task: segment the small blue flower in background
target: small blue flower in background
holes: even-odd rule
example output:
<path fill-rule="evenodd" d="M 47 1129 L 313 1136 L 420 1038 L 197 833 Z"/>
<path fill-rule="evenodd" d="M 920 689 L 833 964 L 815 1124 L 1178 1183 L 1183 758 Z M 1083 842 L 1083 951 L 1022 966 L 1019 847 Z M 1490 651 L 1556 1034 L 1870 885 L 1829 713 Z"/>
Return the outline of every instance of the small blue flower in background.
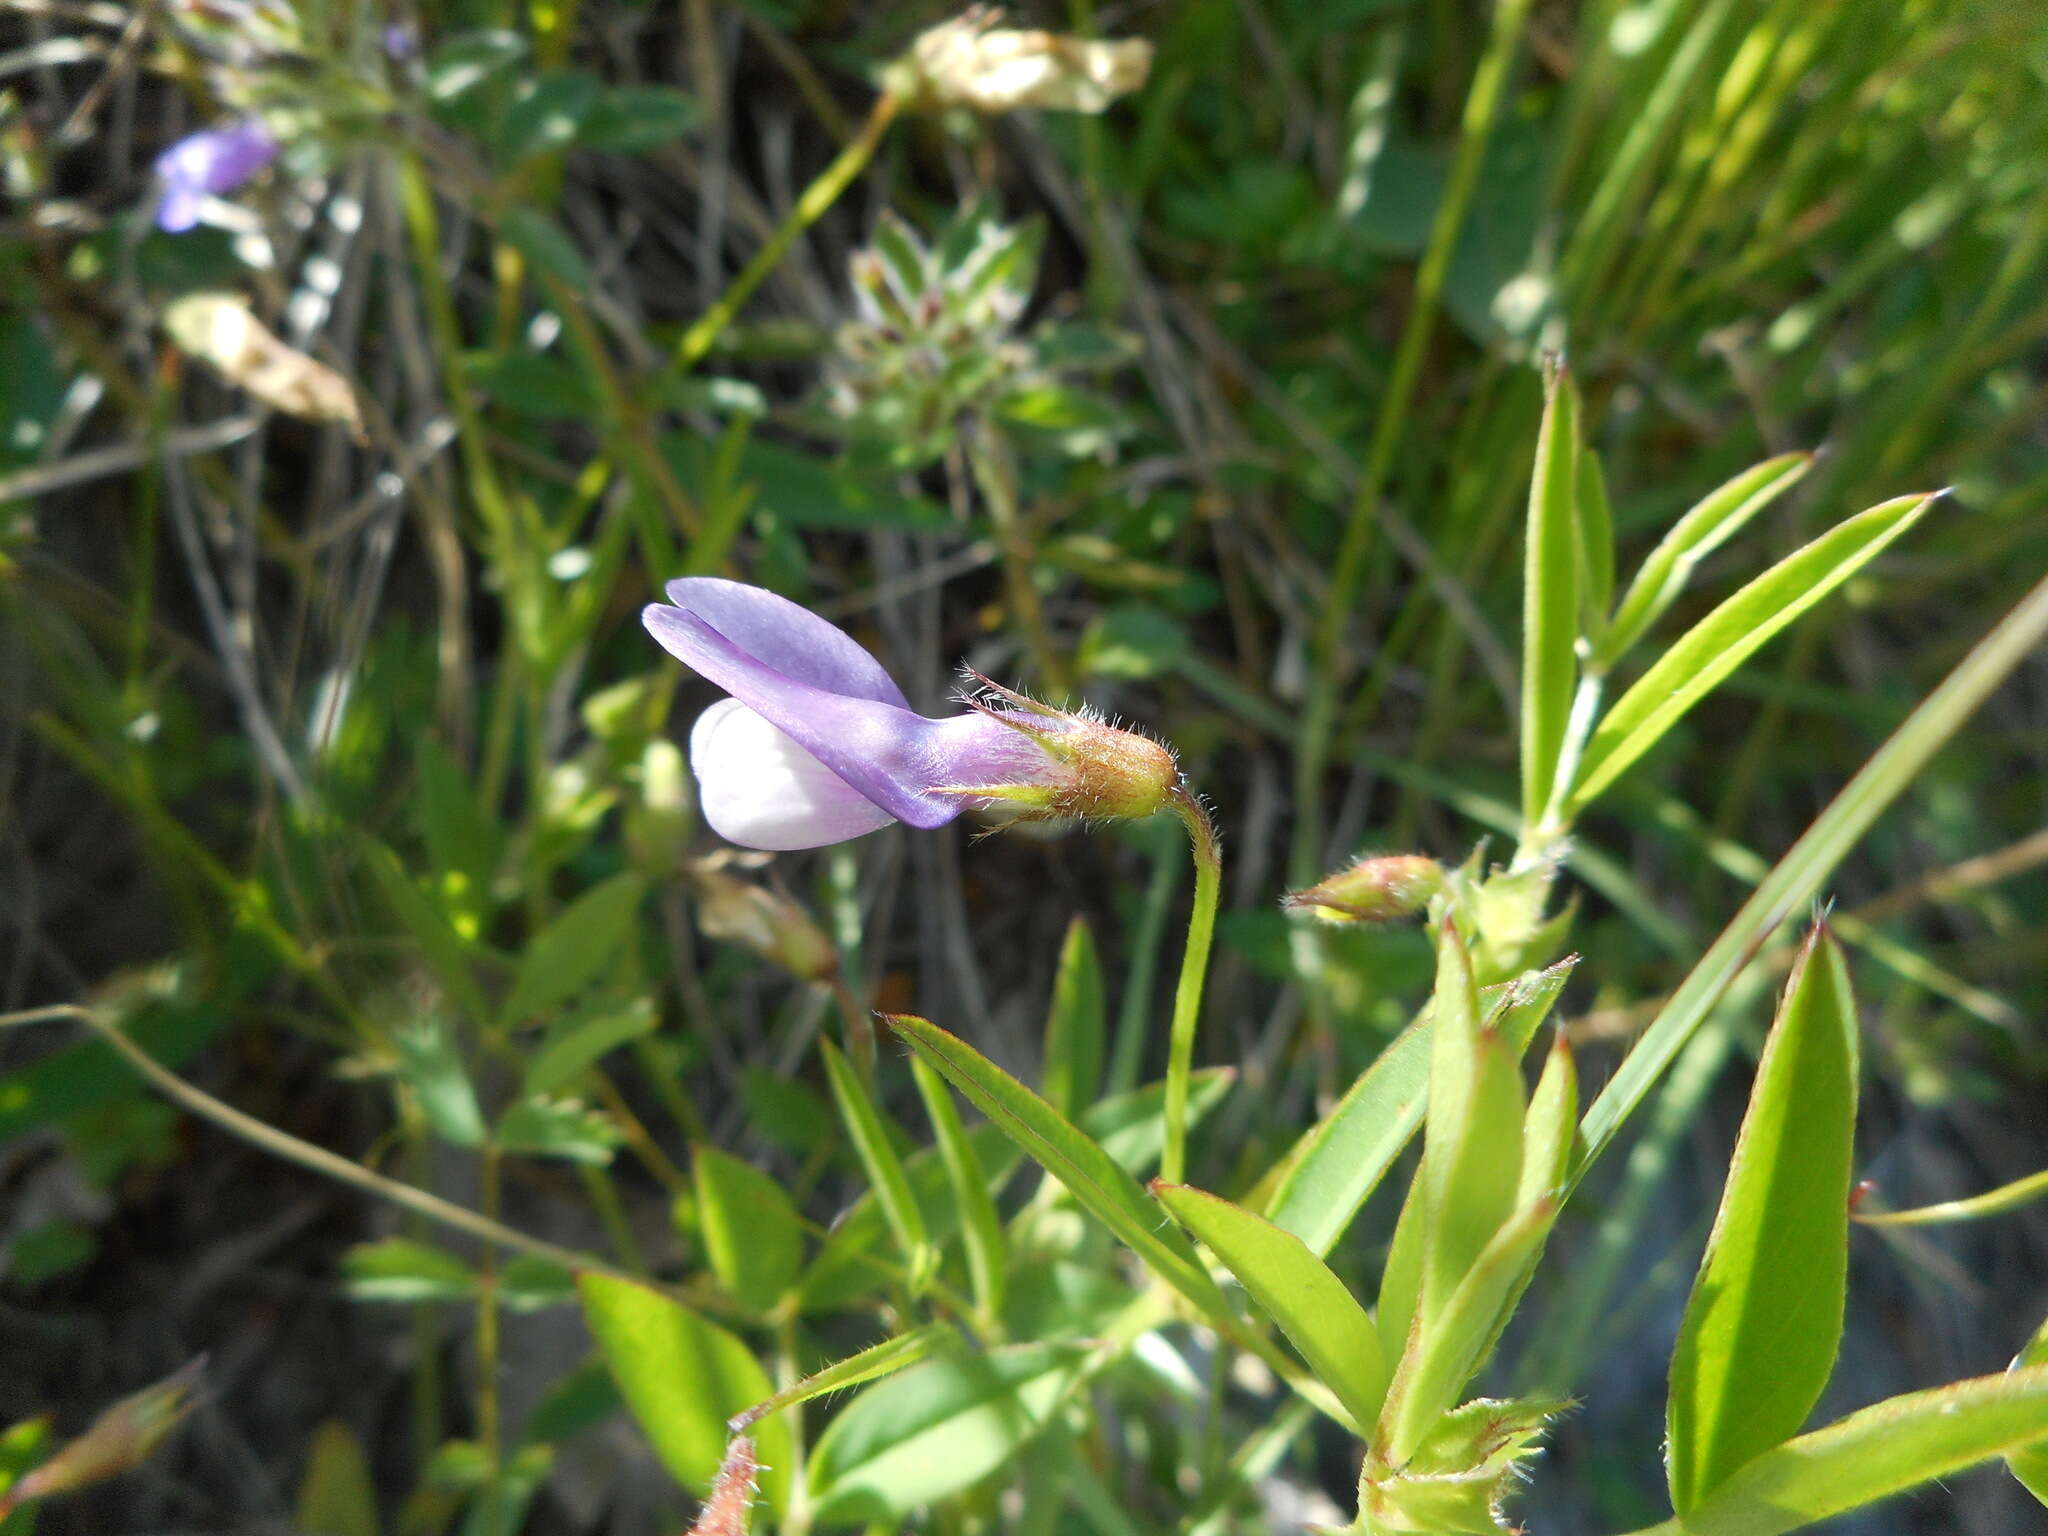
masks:
<path fill-rule="evenodd" d="M 279 145 L 259 120 L 248 118 L 229 125 L 192 134 L 169 147 L 156 160 L 156 172 L 163 188 L 155 219 L 161 229 L 174 233 L 186 231 L 197 225 L 204 199 L 233 190 L 266 168 L 277 156 Z"/>
<path fill-rule="evenodd" d="M 1080 821 L 1141 818 L 1163 809 L 1180 790 L 1172 753 L 1147 737 L 1110 726 L 1088 713 L 1057 710 L 989 683 L 991 702 L 968 697 L 970 712 L 942 720 L 919 716 L 877 661 L 848 635 L 795 603 L 762 589 L 717 578 L 685 578 L 667 584 L 668 603 L 647 605 L 642 622 L 664 648 L 732 696 L 708 708 L 692 729 L 690 754 L 705 819 L 716 832 L 742 846 L 778 851 L 827 846 L 899 821 L 924 830 L 942 826 L 971 807 L 1013 820 Z"/>

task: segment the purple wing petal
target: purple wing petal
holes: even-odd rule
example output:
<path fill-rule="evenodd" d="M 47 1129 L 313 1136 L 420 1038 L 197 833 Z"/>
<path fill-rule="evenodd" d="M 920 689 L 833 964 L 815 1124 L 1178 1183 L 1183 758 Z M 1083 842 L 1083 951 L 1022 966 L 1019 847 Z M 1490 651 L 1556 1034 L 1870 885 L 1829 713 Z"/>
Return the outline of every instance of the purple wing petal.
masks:
<path fill-rule="evenodd" d="M 656 603 L 643 609 L 643 621 L 657 641 L 780 730 L 859 793 L 897 819 L 928 830 L 958 816 L 963 800 L 946 789 L 995 783 L 1032 781 L 1045 774 L 1045 755 L 1023 735 L 979 713 L 936 722 L 894 704 L 828 690 L 769 665 L 739 647 L 695 613 Z M 829 625 L 810 621 L 836 635 Z"/>
<path fill-rule="evenodd" d="M 693 615 L 736 648 L 787 677 L 831 692 L 908 709 L 908 700 L 875 658 L 844 632 L 794 602 L 754 586 L 716 578 L 682 578 L 667 584 L 669 602 Z M 676 631 L 654 631 L 655 637 L 685 663 L 718 681 L 684 646 L 691 642 Z"/>

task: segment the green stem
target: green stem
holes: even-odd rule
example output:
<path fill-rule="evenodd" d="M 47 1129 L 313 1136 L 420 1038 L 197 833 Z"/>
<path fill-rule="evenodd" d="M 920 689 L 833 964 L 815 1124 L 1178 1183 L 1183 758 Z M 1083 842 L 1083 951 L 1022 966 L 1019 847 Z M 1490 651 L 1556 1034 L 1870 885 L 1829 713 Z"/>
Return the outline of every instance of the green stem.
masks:
<path fill-rule="evenodd" d="M 1340 543 L 1312 652 L 1316 664 L 1304 714 L 1296 765 L 1295 822 L 1289 874 L 1297 884 L 1307 884 L 1319 873 L 1320 793 L 1343 679 L 1338 654 L 1358 596 L 1381 498 L 1419 378 L 1448 271 L 1504 97 L 1508 74 L 1531 8 L 1531 0 L 1499 0 L 1490 37 L 1466 99 L 1458 151 L 1417 274 L 1414 296 Z"/>
<path fill-rule="evenodd" d="M 1582 674 L 1573 699 L 1545 807 L 1535 826 L 1525 827 L 1516 858 L 1517 866 L 1549 858 L 1570 830 L 1570 817 L 1566 808 L 1584 750 L 1597 720 L 1606 677 L 1605 671 L 1588 669 Z"/>
<path fill-rule="evenodd" d="M 1164 1144 L 1159 1175 L 1167 1184 L 1184 1181 L 1187 1107 L 1194 1044 L 1215 924 L 1220 889 L 1221 851 L 1217 831 L 1205 808 L 1190 792 L 1176 787 L 1172 807 L 1188 832 L 1195 872 L 1195 888 L 1186 946 L 1175 996 L 1164 1097 Z"/>
<path fill-rule="evenodd" d="M 872 159 L 901 104 L 894 95 L 886 91 L 878 97 L 860 131 L 825 170 L 805 188 L 786 217 L 752 259 L 732 281 L 716 302 L 686 331 L 677 348 L 670 370 L 672 376 L 686 374 L 702 360 L 754 291 L 782 258 L 796 237 L 823 215 Z"/>

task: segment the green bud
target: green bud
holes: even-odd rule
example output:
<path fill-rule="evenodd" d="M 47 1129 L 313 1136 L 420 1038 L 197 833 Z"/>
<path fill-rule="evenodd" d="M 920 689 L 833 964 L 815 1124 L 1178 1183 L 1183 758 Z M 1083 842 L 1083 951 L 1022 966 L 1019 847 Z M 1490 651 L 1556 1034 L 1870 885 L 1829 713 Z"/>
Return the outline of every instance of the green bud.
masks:
<path fill-rule="evenodd" d="M 1418 915 L 1426 910 L 1431 899 L 1444 889 L 1445 873 L 1441 865 L 1425 855 L 1413 854 L 1366 857 L 1308 888 L 1289 893 L 1281 900 L 1284 909 L 1334 923 L 1379 922 Z"/>

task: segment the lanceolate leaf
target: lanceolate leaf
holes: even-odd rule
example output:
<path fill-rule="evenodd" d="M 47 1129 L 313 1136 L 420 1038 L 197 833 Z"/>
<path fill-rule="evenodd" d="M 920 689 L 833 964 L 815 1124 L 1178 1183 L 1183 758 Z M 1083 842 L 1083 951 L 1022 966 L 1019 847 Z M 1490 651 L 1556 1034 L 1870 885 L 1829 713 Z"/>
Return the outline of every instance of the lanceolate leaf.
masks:
<path fill-rule="evenodd" d="M 890 1016 L 889 1024 L 979 1109 L 1069 1190 L 1081 1205 L 1103 1223 L 1157 1273 L 1209 1315 L 1225 1322 L 1231 1316 L 1222 1296 L 1184 1237 L 1173 1227 L 1162 1228 L 1157 1211 L 1135 1180 L 1097 1145 L 1030 1090 L 961 1041 L 919 1017 Z"/>
<path fill-rule="evenodd" d="M 1428 1092 L 1432 1034 L 1428 1019 L 1419 1019 L 1395 1038 L 1352 1086 L 1334 1109 L 1305 1136 L 1290 1156 L 1288 1170 L 1267 1205 L 1265 1216 L 1275 1225 L 1298 1236 L 1313 1253 L 1327 1255 L 1419 1126 Z"/>
<path fill-rule="evenodd" d="M 795 1281 L 803 1258 L 802 1222 L 788 1194 L 777 1181 L 745 1162 L 708 1145 L 694 1148 L 693 1167 L 698 1213 L 707 1257 L 722 1289 L 750 1313 L 763 1314 L 771 1310 Z"/>
<path fill-rule="evenodd" d="M 1420 1177 L 1424 1191 L 1422 1306 L 1425 1328 L 1512 1211 L 1518 1183 L 1524 1125 L 1519 1052 L 1500 1031 L 1482 1028 L 1468 955 L 1454 923 L 1446 920 L 1440 932 L 1430 1093 Z"/>
<path fill-rule="evenodd" d="M 1328 1267 L 1293 1235 L 1217 1196 L 1186 1186 L 1153 1183 L 1152 1192 L 1193 1236 L 1210 1248 L 1295 1346 L 1318 1379 L 1337 1396 L 1363 1436 L 1375 1422 L 1386 1390 L 1388 1369 L 1377 1331 L 1361 1305 Z"/>
<path fill-rule="evenodd" d="M 984 1355 L 962 1354 L 929 1359 L 860 1395 L 826 1430 L 807 1465 L 816 1519 L 825 1525 L 884 1522 L 892 1527 L 912 1511 L 966 1488 L 1000 1468 L 1039 1432 L 1083 1366 L 1088 1350 L 1079 1346 L 1031 1345 Z"/>
<path fill-rule="evenodd" d="M 1684 714 L 1776 634 L 1867 563 L 1917 521 L 1936 498 L 1922 495 L 1898 498 L 1858 514 L 1792 554 L 1729 598 L 1674 643 L 1618 701 L 1601 721 L 1588 744 L 1570 798 L 1570 809 L 1582 808 L 1655 744 Z"/>
<path fill-rule="evenodd" d="M 1579 453 L 1577 395 L 1568 373 L 1560 366 L 1546 380 L 1546 404 L 1539 435 L 1527 514 L 1524 607 L 1524 642 L 1521 735 L 1522 805 L 1525 825 L 1534 826 L 1548 805 L 1566 733 L 1576 673 L 1574 648 L 1579 628 L 1578 572 L 1581 556 L 1575 509 Z"/>
<path fill-rule="evenodd" d="M 1557 1215 L 1557 1201 L 1547 1198 L 1515 1214 L 1467 1268 L 1445 1302 L 1424 1317 L 1396 1371 L 1373 1443 L 1384 1456 L 1398 1464 L 1414 1453 L 1453 1406 L 1466 1383 L 1478 1372 L 1502 1329 L 1505 1310 L 1537 1258 Z"/>
<path fill-rule="evenodd" d="M 520 963 L 500 1015 L 505 1024 L 515 1024 L 544 1015 L 573 996 L 608 966 L 635 930 L 631 918 L 645 890 L 645 882 L 638 874 L 626 873 L 590 889 L 561 912 L 529 945 Z"/>
<path fill-rule="evenodd" d="M 1420 1126 L 1428 1091 L 1433 1032 L 1428 1010 L 1390 1043 L 1325 1118 L 1303 1136 L 1285 1158 L 1285 1169 L 1265 1208 L 1266 1219 L 1298 1236 L 1318 1255 L 1328 1254 Z M 1487 1014 L 1487 1024 L 1523 1048 L 1543 1021 L 1578 960 L 1574 955 L 1504 986 Z"/>
<path fill-rule="evenodd" d="M 1796 1434 L 1827 1384 L 1841 1333 L 1844 1309 L 1848 1212 L 1858 1055 L 1855 1010 L 1841 953 L 1826 931 L 1816 929 L 1799 961 L 1761 1060 L 1720 1208 L 1681 1328 L 1672 1366 L 1667 1443 L 1668 1472 L 1674 1508 L 1683 1513 L 1695 1508 L 1750 1459 Z"/>
<path fill-rule="evenodd" d="M 1756 1457 L 1693 1510 L 1639 1532 L 1635 1536 L 1779 1536 L 2048 1438 L 2048 1366 L 2038 1366 L 1889 1399 Z"/>
<path fill-rule="evenodd" d="M 1814 459 L 1811 453 L 1784 454 L 1751 467 L 1711 492 L 1676 522 L 1638 571 L 1614 616 L 1612 625 L 1594 647 L 1592 665 L 1604 669 L 1624 655 L 1681 593 L 1698 563 L 1807 473 Z"/>
<path fill-rule="evenodd" d="M 737 1337 L 647 1285 L 586 1272 L 577 1279 L 585 1318 L 628 1407 L 664 1465 L 679 1482 L 701 1496 L 708 1492 L 726 1449 L 726 1419 L 770 1397 L 774 1388 L 756 1358 Z M 764 1495 L 772 1507 L 781 1508 L 787 1500 L 793 1446 L 786 1425 L 774 1419 L 762 1425 L 758 1436 Z"/>

